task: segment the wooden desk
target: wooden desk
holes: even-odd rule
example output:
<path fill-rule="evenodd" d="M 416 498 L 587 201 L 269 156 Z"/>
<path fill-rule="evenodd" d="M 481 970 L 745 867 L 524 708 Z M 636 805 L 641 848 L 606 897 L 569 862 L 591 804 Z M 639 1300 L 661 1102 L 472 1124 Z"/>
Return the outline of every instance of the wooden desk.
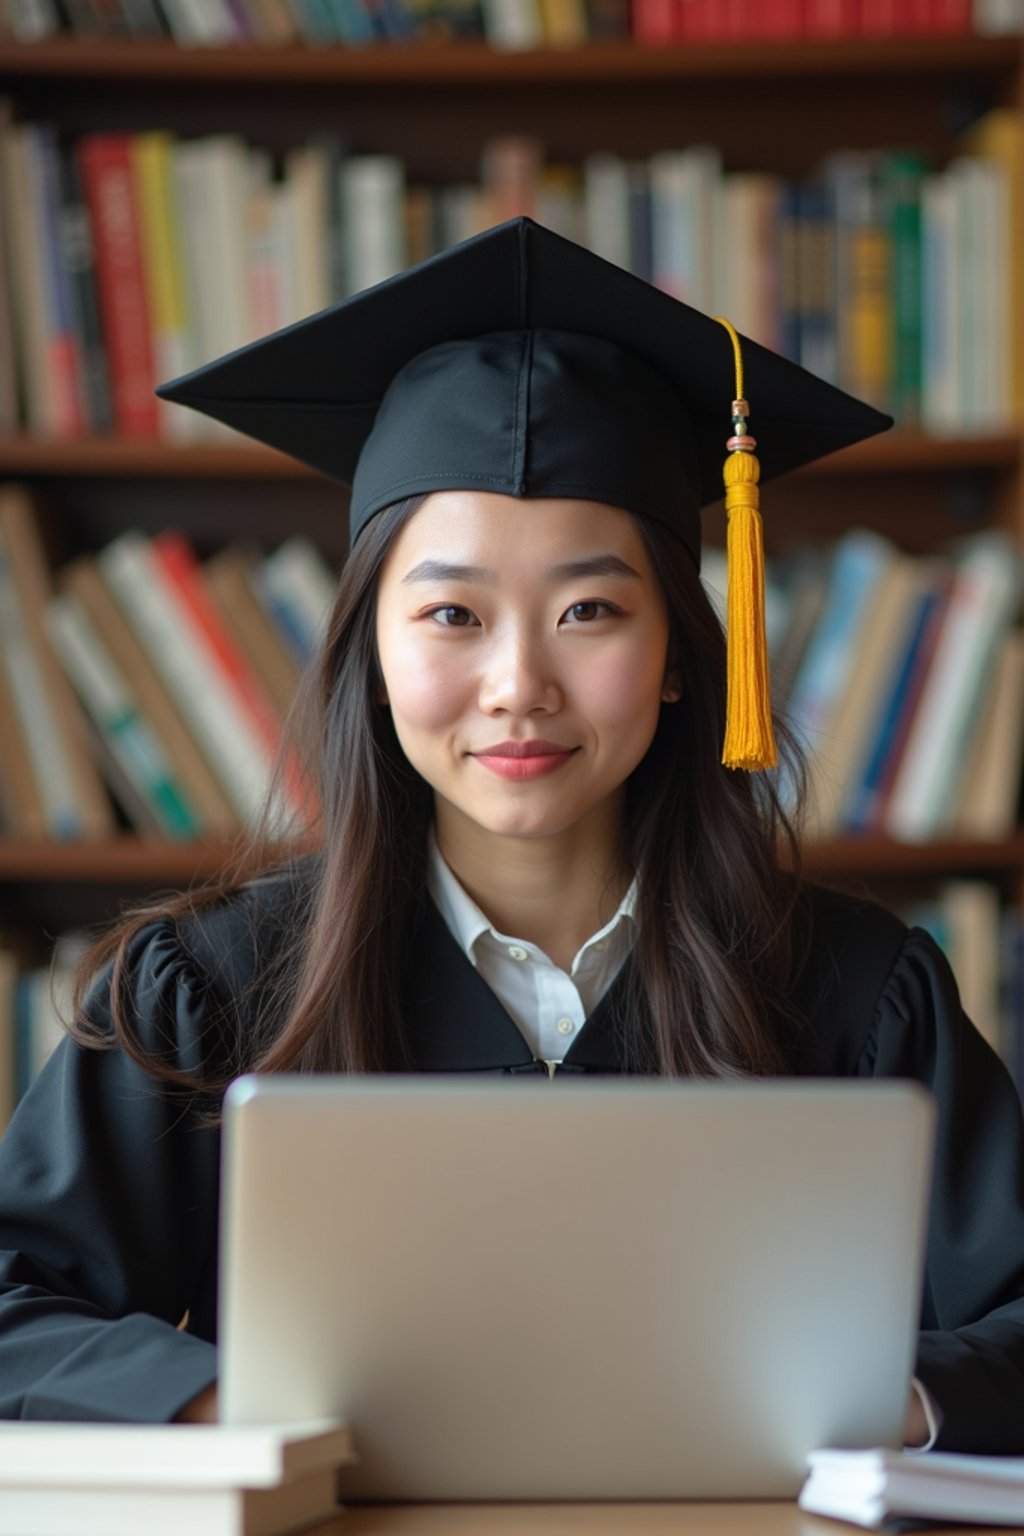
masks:
<path fill-rule="evenodd" d="M 844 1536 L 856 1536 L 858 1527 L 805 1514 L 794 1503 L 724 1502 L 716 1503 L 586 1504 L 486 1504 L 352 1507 L 338 1517 L 309 1531 L 305 1536 Z M 942 1536 L 978 1536 L 983 1527 L 942 1528 Z M 1013 1536 L 1011 1529 L 1003 1527 L 1000 1536 Z"/>

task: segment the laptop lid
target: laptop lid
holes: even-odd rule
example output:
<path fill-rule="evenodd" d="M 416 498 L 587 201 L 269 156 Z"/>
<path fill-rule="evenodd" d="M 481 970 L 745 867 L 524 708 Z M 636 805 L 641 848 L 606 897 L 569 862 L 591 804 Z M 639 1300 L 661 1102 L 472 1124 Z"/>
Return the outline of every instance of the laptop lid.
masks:
<path fill-rule="evenodd" d="M 758 1082 L 735 1085 L 613 1080 L 559 1084 L 424 1078 L 273 1078 L 243 1078 L 229 1090 L 225 1112 L 221 1295 L 221 1415 L 232 1424 L 341 1416 L 351 1424 L 361 1463 L 343 1478 L 347 1499 L 586 1499 L 765 1498 L 795 1495 L 813 1447 L 900 1444 L 918 1320 L 934 1108 L 924 1089 L 905 1083 Z"/>

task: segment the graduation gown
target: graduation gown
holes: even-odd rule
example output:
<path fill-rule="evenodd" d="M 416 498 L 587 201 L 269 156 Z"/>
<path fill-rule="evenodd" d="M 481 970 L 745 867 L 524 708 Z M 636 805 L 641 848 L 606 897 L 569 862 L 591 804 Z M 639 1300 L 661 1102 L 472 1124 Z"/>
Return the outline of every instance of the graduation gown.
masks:
<path fill-rule="evenodd" d="M 0 1418 L 166 1421 L 215 1379 L 219 1135 L 187 1103 L 146 1076 L 119 1051 L 87 1051 L 65 1040 L 28 1093 L 0 1146 Z M 812 947 L 794 995 L 798 1020 L 785 1046 L 792 1076 L 914 1078 L 938 1099 L 938 1136 L 917 1371 L 945 1414 L 939 1445 L 952 1449 L 1024 1453 L 1024 1149 L 1019 1098 L 1007 1072 L 962 1013 L 953 976 L 933 941 L 872 904 L 809 889 Z M 157 921 L 139 933 L 130 947 L 130 976 L 144 1042 L 190 1070 L 231 1046 L 226 1034 L 246 1027 L 245 991 L 258 962 L 280 938 L 282 919 L 295 895 L 291 874 L 257 880 L 231 901 L 185 922 Z M 516 1026 L 459 948 L 433 905 L 426 902 L 404 977 L 403 1011 L 416 1070 L 531 1077 L 540 1070 Z M 623 1070 L 617 1043 L 624 973 L 620 975 L 572 1044 L 555 1078 Z M 88 1007 L 102 1021 L 109 1005 L 102 977 Z M 301 1297 L 301 1255 L 296 1255 L 297 1297 Z"/>

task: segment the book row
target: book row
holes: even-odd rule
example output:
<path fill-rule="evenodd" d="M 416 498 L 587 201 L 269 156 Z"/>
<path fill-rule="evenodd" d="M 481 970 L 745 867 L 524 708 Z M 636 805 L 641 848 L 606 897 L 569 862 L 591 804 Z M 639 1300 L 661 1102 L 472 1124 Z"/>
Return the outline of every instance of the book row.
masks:
<path fill-rule="evenodd" d="M 283 725 L 330 608 L 334 578 L 311 544 L 292 536 L 268 556 L 233 545 L 201 563 L 181 532 L 124 532 L 96 554 L 83 556 L 51 575 L 33 502 L 23 488 L 0 486 L 0 732 L 8 746 L 0 757 L 0 824 L 7 835 L 71 839 L 109 836 L 120 818 L 142 835 L 186 840 L 255 825 L 278 763 Z M 807 752 L 812 793 L 809 831 L 816 836 L 883 835 L 911 843 L 946 837 L 999 841 L 1018 825 L 1024 752 L 1024 632 L 1020 629 L 1021 557 L 1007 537 L 992 531 L 928 559 L 908 556 L 874 532 L 854 529 L 829 550 L 802 550 L 769 566 L 767 612 L 775 697 Z M 280 817 L 307 818 L 313 803 L 297 769 L 285 764 L 280 779 Z M 715 602 L 724 603 L 724 554 L 710 550 L 703 575 Z"/>
<path fill-rule="evenodd" d="M 698 309 L 729 316 L 738 329 L 850 392 L 938 434 L 992 433 L 1009 429 L 1024 413 L 1024 117 L 996 108 L 973 126 L 950 165 L 934 170 L 914 152 L 838 152 L 802 182 L 726 169 L 711 145 L 662 151 L 640 162 L 596 150 L 578 168 L 547 164 L 542 144 L 526 136 L 501 136 L 483 145 L 479 183 L 432 188 L 408 184 L 403 163 L 394 156 L 350 153 L 337 141 L 311 142 L 276 158 L 230 134 L 182 140 L 166 132 L 90 134 L 68 144 L 49 123 L 16 123 L 0 106 L 0 430 L 66 438 L 89 433 L 186 440 L 226 430 L 153 397 L 154 385 L 363 289 L 503 219 L 526 213 Z"/>
<path fill-rule="evenodd" d="M 1022 574 L 1021 556 L 1008 536 L 994 530 L 927 558 L 911 557 L 871 530 L 854 529 L 829 550 L 803 550 L 771 565 L 767 586 L 767 617 L 774 697 L 807 754 L 811 794 L 806 831 L 816 838 L 881 835 L 911 844 L 948 837 L 999 841 L 1018 825 L 1024 755 L 1024 633 L 1019 626 Z M 726 584 L 720 555 L 706 560 L 705 579 L 720 600 Z"/>
<path fill-rule="evenodd" d="M 296 537 L 266 557 L 232 546 L 201 566 L 186 538 L 172 529 L 152 538 L 128 530 L 97 554 L 75 560 L 52 577 L 46 562 L 38 521 L 28 493 L 11 485 L 0 487 L 0 723 L 5 749 L 0 758 L 0 823 L 8 836 L 103 839 L 118 827 L 116 813 L 141 835 L 186 840 L 256 825 L 281 755 L 282 727 L 305 663 L 314 652 L 332 600 L 335 580 L 313 546 Z M 307 822 L 313 812 L 311 792 L 293 763 L 282 764 L 271 829 L 282 832 L 291 818 Z"/>
<path fill-rule="evenodd" d="M 627 0 L 5 0 L 0 6 L 0 34 L 28 43 L 65 33 L 89 40 L 106 38 L 149 40 L 169 37 L 184 47 L 247 44 L 324 46 L 444 41 L 460 37 L 484 38 L 497 48 L 568 47 L 596 39 L 636 37 L 640 41 L 692 43 L 777 38 L 933 35 L 977 31 L 989 35 L 1016 31 L 1024 27 L 1024 14 L 1018 0 L 635 0 L 631 8 Z"/>
<path fill-rule="evenodd" d="M 939 888 L 933 901 L 909 908 L 901 914 L 907 922 L 929 931 L 946 954 L 956 974 L 965 1010 L 1010 1069 L 1020 1091 L 1024 1094 L 1024 907 L 1002 907 L 996 888 L 981 881 L 958 880 Z M 14 1106 L 64 1034 L 62 1022 L 70 1016 L 73 976 L 89 942 L 89 934 L 75 929 L 58 938 L 51 964 L 43 967 L 19 952 L 17 942 L 0 942 L 0 1134 L 5 1127 Z"/>

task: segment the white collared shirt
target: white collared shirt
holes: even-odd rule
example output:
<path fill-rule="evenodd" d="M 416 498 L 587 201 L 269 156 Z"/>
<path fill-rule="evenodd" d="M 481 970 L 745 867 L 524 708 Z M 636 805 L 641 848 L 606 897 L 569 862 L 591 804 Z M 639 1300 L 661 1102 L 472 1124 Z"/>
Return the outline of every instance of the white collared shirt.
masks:
<path fill-rule="evenodd" d="M 429 839 L 428 890 L 455 940 L 520 1029 L 535 1059 L 551 1066 L 561 1062 L 585 1020 L 607 992 L 634 945 L 636 885 L 633 881 L 612 918 L 579 949 L 568 972 L 555 964 L 536 944 L 498 932 L 458 881 L 441 854 L 432 830 Z"/>

